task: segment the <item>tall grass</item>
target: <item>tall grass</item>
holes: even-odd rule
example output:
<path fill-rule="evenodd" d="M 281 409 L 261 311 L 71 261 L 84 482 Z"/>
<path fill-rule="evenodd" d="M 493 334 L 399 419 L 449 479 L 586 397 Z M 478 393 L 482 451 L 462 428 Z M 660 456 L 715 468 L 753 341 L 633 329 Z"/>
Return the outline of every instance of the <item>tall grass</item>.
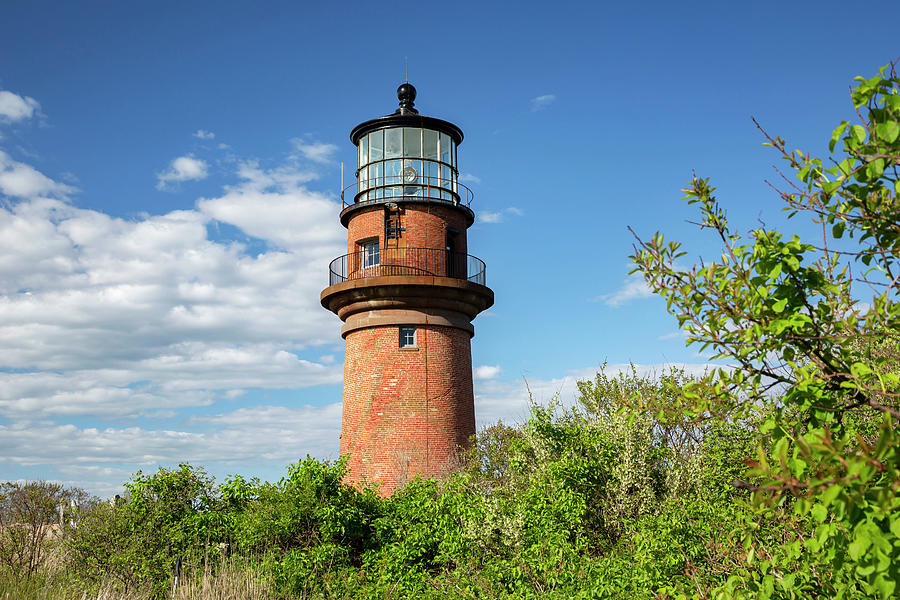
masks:
<path fill-rule="evenodd" d="M 213 569 L 209 567 L 197 572 L 188 571 L 181 576 L 176 589 L 173 585 L 170 597 L 174 600 L 271 600 L 281 597 L 275 593 L 271 579 L 252 567 L 253 561 L 243 557 L 232 557 L 224 560 Z M 0 600 L 153 600 L 154 596 L 149 590 L 124 590 L 114 581 L 105 581 L 95 589 L 88 590 L 75 587 L 67 575 L 62 559 L 57 552 L 55 558 L 50 557 L 32 579 L 18 581 L 13 574 L 0 570 Z"/>

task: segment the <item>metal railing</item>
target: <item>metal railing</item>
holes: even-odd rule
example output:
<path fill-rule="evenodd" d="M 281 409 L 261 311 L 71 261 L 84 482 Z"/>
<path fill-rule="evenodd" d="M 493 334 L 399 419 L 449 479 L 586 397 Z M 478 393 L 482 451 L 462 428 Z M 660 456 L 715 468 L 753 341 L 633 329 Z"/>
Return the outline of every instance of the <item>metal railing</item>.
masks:
<path fill-rule="evenodd" d="M 342 208 L 359 204 L 385 203 L 403 199 L 418 199 L 456 205 L 463 205 L 468 208 L 475 196 L 471 189 L 456 180 L 451 180 L 435 177 L 419 176 L 414 183 L 405 182 L 400 175 L 387 175 L 371 179 L 361 180 L 346 187 L 341 191 Z"/>
<path fill-rule="evenodd" d="M 418 275 L 448 277 L 466 280 L 486 286 L 485 263 L 477 257 L 444 249 L 426 248 L 382 248 L 376 251 L 370 249 L 362 250 L 336 258 L 330 263 L 329 278 L 329 285 L 360 278 L 399 275 Z"/>

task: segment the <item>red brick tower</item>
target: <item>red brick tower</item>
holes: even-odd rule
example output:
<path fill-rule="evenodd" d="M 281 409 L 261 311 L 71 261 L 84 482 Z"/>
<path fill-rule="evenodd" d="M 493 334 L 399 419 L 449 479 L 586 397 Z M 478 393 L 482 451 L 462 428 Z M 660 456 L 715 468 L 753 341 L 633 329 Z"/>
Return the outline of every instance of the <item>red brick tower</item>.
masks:
<path fill-rule="evenodd" d="M 349 134 L 358 154 L 357 182 L 344 190 L 340 221 L 348 230 L 348 253 L 331 262 L 329 287 L 322 292 L 321 303 L 342 318 L 345 350 L 341 455 L 349 454 L 349 482 L 378 482 L 388 494 L 416 475 L 441 477 L 452 464 L 458 448 L 466 446 L 475 428 L 470 338 L 475 334 L 471 319 L 493 304 L 493 292 L 485 284 L 485 264 L 467 253 L 466 232 L 474 221 L 470 190 L 458 182 L 457 150 L 464 133 L 453 123 L 421 115 L 414 107 L 416 89 L 406 82 L 397 89 L 400 107 L 392 114 L 361 123 Z"/>

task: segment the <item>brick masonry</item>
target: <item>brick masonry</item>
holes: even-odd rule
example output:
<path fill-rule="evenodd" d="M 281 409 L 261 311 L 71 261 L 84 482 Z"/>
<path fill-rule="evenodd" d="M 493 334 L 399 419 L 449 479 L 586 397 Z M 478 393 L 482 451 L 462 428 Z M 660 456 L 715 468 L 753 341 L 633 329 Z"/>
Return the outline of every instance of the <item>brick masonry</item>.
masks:
<path fill-rule="evenodd" d="M 357 329 L 346 336 L 343 403 L 343 419 L 340 451 L 342 455 L 349 454 L 349 482 L 380 482 L 383 493 L 389 493 L 417 475 L 441 477 L 453 466 L 459 448 L 466 446 L 475 429 L 470 334 L 453 326 L 417 326 L 417 348 L 400 348 L 398 325 Z"/>
<path fill-rule="evenodd" d="M 405 230 L 402 235 L 402 245 L 411 248 L 445 248 L 448 227 L 460 232 L 456 235 L 456 252 L 467 254 L 466 235 L 467 223 L 465 213 L 455 208 L 432 203 L 401 204 L 401 225 Z M 354 213 L 348 224 L 348 254 L 360 250 L 359 242 L 378 238 L 380 248 L 386 248 L 385 231 L 385 204 L 377 204 Z"/>
<path fill-rule="evenodd" d="M 361 242 L 378 239 L 382 264 L 389 264 L 393 257 L 402 257 L 407 248 L 432 248 L 440 251 L 429 255 L 426 267 L 431 276 L 397 276 L 350 272 L 350 280 L 330 286 L 322 294 L 322 304 L 346 321 L 341 333 L 345 339 L 343 414 L 340 454 L 349 456 L 348 483 L 379 483 L 383 494 L 390 493 L 416 476 L 441 477 L 455 464 L 460 449 L 466 447 L 475 431 L 474 402 L 470 340 L 474 332 L 470 320 L 493 303 L 493 292 L 482 285 L 444 275 L 448 234 L 457 253 L 467 254 L 466 230 L 471 222 L 472 212 L 462 207 L 423 202 L 401 202 L 391 210 L 383 203 L 356 207 L 346 222 L 348 230 L 348 253 L 358 252 Z M 407 325 L 417 327 L 416 348 L 399 348 L 399 327 Z M 385 232 L 386 214 L 400 215 L 401 237 L 387 243 Z"/>

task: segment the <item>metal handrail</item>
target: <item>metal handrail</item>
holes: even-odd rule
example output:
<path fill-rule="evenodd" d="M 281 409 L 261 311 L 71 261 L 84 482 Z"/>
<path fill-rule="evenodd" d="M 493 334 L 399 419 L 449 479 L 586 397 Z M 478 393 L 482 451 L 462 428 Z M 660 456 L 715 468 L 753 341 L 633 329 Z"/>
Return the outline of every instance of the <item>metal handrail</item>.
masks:
<path fill-rule="evenodd" d="M 345 187 L 341 192 L 342 208 L 359 204 L 385 203 L 408 198 L 458 205 L 462 204 L 469 209 L 475 194 L 471 189 L 455 180 L 426 176 L 418 176 L 416 181 L 412 183 L 404 182 L 401 175 L 386 175 L 375 178 L 361 180 Z M 364 192 L 377 189 L 398 191 L 402 193 L 363 201 L 358 200 L 358 196 Z M 451 193 L 455 197 L 452 201 L 439 197 L 442 191 Z M 407 193 L 411 189 L 419 193 Z"/>
<path fill-rule="evenodd" d="M 370 249 L 362 250 L 335 258 L 329 265 L 329 286 L 355 279 L 395 275 L 420 275 L 456 278 L 486 285 L 485 264 L 481 259 L 467 254 L 436 248 L 382 248 L 375 253 Z"/>

